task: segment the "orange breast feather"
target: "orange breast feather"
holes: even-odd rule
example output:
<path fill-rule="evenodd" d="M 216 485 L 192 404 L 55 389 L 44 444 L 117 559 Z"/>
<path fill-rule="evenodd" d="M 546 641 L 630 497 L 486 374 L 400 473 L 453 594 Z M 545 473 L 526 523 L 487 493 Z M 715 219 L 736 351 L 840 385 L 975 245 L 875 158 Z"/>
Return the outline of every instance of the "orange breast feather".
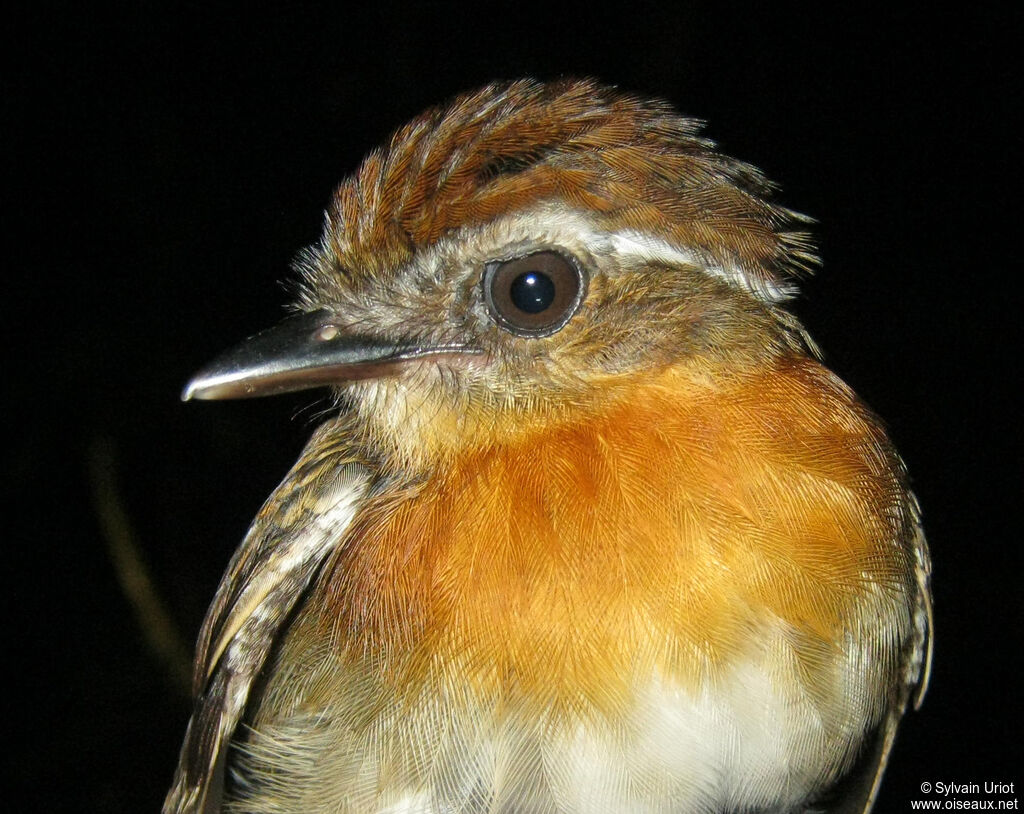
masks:
<path fill-rule="evenodd" d="M 419 687 L 428 676 L 447 675 L 487 694 L 518 692 L 553 705 L 585 702 L 605 710 L 627 701 L 634 686 L 658 673 L 689 687 L 714 677 L 716 670 L 743 656 L 754 631 L 778 622 L 786 626 L 806 663 L 804 681 L 871 603 L 897 599 L 907 591 L 910 568 L 902 543 L 910 523 L 901 467 L 874 418 L 831 373 L 809 360 L 789 360 L 774 370 L 721 387 L 671 369 L 579 416 L 496 445 L 473 444 L 420 484 L 369 507 L 313 598 L 312 614 L 351 659 L 373 658 L 401 668 L 389 673 L 401 687 Z"/>

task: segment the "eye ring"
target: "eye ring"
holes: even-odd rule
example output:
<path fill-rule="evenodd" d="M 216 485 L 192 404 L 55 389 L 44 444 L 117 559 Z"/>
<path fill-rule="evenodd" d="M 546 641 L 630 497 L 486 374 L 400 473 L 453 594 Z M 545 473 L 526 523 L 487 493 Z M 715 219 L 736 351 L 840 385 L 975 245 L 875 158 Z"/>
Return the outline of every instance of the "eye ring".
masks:
<path fill-rule="evenodd" d="M 577 311 L 586 293 L 587 277 L 582 267 L 575 258 L 554 250 L 543 250 L 510 259 L 493 261 L 485 266 L 483 281 L 484 296 L 489 311 L 499 326 L 518 336 L 536 338 L 550 335 L 561 329 Z"/>

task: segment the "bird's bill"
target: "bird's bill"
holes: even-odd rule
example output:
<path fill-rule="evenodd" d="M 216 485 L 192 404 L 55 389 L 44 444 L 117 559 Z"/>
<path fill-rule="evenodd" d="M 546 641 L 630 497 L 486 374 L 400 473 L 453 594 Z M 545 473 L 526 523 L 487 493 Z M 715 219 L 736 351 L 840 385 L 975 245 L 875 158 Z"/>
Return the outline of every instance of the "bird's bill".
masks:
<path fill-rule="evenodd" d="M 218 357 L 194 376 L 182 392 L 182 400 L 201 399 L 205 400 L 259 397 L 397 374 L 405 363 L 442 354 L 471 352 L 463 347 L 428 347 L 407 341 L 394 341 L 349 331 L 340 325 L 336 315 L 325 309 L 291 317 L 272 328 L 260 332 Z"/>

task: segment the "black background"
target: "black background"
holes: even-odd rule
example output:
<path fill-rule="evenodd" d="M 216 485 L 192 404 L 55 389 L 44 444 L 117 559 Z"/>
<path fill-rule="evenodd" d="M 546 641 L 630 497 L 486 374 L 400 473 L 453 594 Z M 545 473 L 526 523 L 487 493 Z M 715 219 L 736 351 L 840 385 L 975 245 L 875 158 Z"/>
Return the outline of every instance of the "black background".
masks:
<path fill-rule="evenodd" d="M 256 510 L 298 453 L 324 403 L 310 394 L 255 402 L 182 405 L 177 395 L 190 373 L 222 348 L 281 317 L 290 262 L 299 248 L 315 240 L 331 189 L 390 131 L 427 106 L 496 78 L 591 75 L 633 91 L 667 98 L 685 113 L 705 119 L 723 150 L 758 165 L 782 185 L 781 202 L 815 217 L 824 266 L 794 305 L 836 370 L 885 418 L 916 482 L 935 563 L 936 659 L 930 695 L 904 725 L 878 810 L 907 811 L 922 782 L 1020 781 L 1019 587 L 1020 420 L 1007 395 L 1020 370 L 1016 336 L 1020 225 L 1009 216 L 1019 194 L 1010 173 L 1021 138 L 1004 121 L 1020 97 L 1019 71 L 998 42 L 1020 22 L 991 7 L 964 7 L 956 16 L 853 10 L 821 3 L 789 14 L 770 4 L 550 8 L 371 4 L 346 8 L 290 5 L 288 12 L 212 11 L 203 4 L 131 3 L 118 8 L 42 6 L 30 19 L 10 20 L 4 86 L 5 221 L 14 225 L 4 269 L 6 457 L 7 667 L 5 809 L 154 811 L 169 783 L 189 708 L 166 665 L 154 658 L 114 573 L 92 493 L 110 475 L 175 624 L 190 644 L 225 564 Z"/>

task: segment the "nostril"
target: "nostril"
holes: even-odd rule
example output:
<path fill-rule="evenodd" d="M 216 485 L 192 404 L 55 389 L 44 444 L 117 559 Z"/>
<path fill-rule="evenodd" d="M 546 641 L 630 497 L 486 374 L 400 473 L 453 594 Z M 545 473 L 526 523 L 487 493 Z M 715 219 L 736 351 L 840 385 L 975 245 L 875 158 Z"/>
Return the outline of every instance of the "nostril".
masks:
<path fill-rule="evenodd" d="M 339 334 L 339 328 L 335 325 L 328 324 L 318 329 L 314 336 L 317 341 L 330 341 L 336 338 Z"/>

